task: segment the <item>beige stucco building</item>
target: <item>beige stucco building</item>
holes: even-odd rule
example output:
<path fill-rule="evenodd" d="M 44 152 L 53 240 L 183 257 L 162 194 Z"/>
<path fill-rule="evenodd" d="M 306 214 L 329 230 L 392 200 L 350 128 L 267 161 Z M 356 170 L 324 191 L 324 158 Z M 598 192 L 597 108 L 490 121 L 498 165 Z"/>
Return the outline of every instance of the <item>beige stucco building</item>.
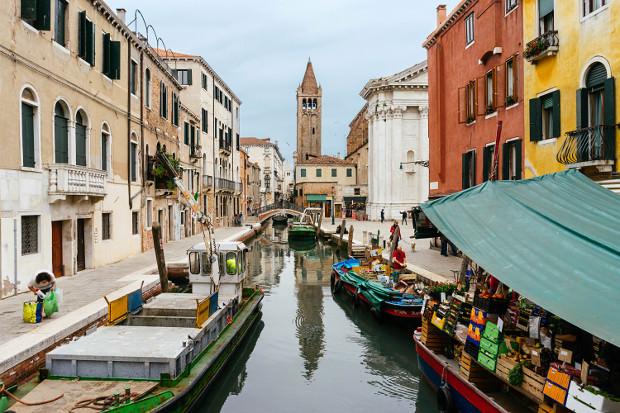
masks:
<path fill-rule="evenodd" d="M 260 206 L 264 206 L 279 202 L 283 199 L 284 183 L 284 159 L 277 144 L 273 142 L 268 138 L 245 137 L 241 139 L 241 146 L 247 153 L 250 160 L 259 164 L 261 173 L 260 182 L 260 191 L 261 197 Z"/>

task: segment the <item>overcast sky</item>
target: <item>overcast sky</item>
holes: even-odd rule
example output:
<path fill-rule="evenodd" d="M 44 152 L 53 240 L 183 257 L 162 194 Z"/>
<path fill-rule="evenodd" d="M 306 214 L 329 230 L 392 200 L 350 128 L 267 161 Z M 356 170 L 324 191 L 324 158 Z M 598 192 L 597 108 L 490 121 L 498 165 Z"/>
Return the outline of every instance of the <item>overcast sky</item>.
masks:
<path fill-rule="evenodd" d="M 137 7 L 170 49 L 203 56 L 242 101 L 241 114 L 241 136 L 269 137 L 278 141 L 284 156 L 289 160 L 296 145 L 296 88 L 302 79 L 308 57 L 312 59 L 316 76 L 323 89 L 323 105 L 322 150 L 324 154 L 345 154 L 348 125 L 364 103 L 358 93 L 369 79 L 395 73 L 427 58 L 421 42 L 434 29 L 436 21 L 435 7 L 442 2 L 451 10 L 458 0 L 248 0 L 107 0 L 112 8 L 122 7 L 128 10 L 127 22 L 131 21 Z"/>

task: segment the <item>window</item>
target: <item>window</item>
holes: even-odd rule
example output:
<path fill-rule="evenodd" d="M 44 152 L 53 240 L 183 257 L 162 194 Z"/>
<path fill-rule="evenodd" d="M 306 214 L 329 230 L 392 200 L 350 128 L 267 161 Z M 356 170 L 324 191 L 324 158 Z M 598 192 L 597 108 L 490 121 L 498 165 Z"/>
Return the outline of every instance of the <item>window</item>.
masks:
<path fill-rule="evenodd" d="M 560 126 L 560 91 L 558 90 L 530 100 L 530 141 L 537 141 L 559 137 L 561 133 Z"/>
<path fill-rule="evenodd" d="M 322 177 L 322 170 L 321 168 L 317 168 L 316 171 L 316 177 Z"/>
<path fill-rule="evenodd" d="M 34 254 L 38 253 L 39 247 L 38 241 L 39 223 L 39 216 L 21 216 L 21 254 L 24 255 Z"/>
<path fill-rule="evenodd" d="M 496 78 L 494 68 L 485 74 L 485 108 L 486 114 L 490 114 L 496 111 L 495 101 L 496 83 L 495 85 Z"/>
<path fill-rule="evenodd" d="M 39 30 L 50 30 L 51 13 L 50 12 L 51 6 L 49 1 L 33 0 L 21 0 L 21 19 L 33 27 Z"/>
<path fill-rule="evenodd" d="M 202 73 L 201 74 L 201 85 L 203 90 L 207 91 L 208 89 L 208 78 L 206 74 Z"/>
<path fill-rule="evenodd" d="M 488 181 L 492 175 L 493 169 L 493 161 L 495 145 L 491 144 L 484 147 L 483 156 L 483 181 Z"/>
<path fill-rule="evenodd" d="M 150 69 L 146 69 L 145 74 L 145 106 L 148 108 L 152 107 L 151 106 L 151 88 L 152 90 L 151 81 L 151 74 Z"/>
<path fill-rule="evenodd" d="M 226 255 L 225 266 L 226 264 L 226 274 L 229 275 L 236 275 L 237 273 L 237 257 L 235 252 L 227 252 Z"/>
<path fill-rule="evenodd" d="M 466 45 L 469 45 L 474 42 L 474 13 L 472 12 L 465 18 L 466 32 Z"/>
<path fill-rule="evenodd" d="M 476 81 L 470 81 L 465 88 L 465 93 L 466 99 L 465 103 L 466 111 L 466 123 L 473 123 L 476 119 L 477 104 Z"/>
<path fill-rule="evenodd" d="M 237 132 L 236 137 L 236 149 L 239 150 L 240 150 L 240 136 Z"/>
<path fill-rule="evenodd" d="M 131 142 L 130 147 L 130 176 L 131 182 L 136 182 L 137 180 L 137 143 L 135 142 Z"/>
<path fill-rule="evenodd" d="M 188 122 L 184 122 L 184 143 L 185 145 L 189 145 L 189 128 L 190 126 Z"/>
<path fill-rule="evenodd" d="M 506 106 L 510 106 L 518 102 L 517 87 L 517 72 L 516 57 L 512 57 L 506 61 L 505 69 L 506 71 L 506 103 L 505 101 Z"/>
<path fill-rule="evenodd" d="M 22 157 L 22 166 L 32 168 L 36 167 L 37 158 L 35 154 L 39 144 L 38 133 L 38 115 L 39 117 L 38 101 L 33 91 L 29 88 L 25 88 L 22 93 L 21 102 L 21 135 Z"/>
<path fill-rule="evenodd" d="M 55 104 L 54 129 L 54 151 L 55 155 L 54 159 L 55 163 L 69 163 L 69 154 L 68 150 L 69 136 L 68 126 L 69 122 L 68 117 L 68 109 L 64 103 L 60 101 Z"/>
<path fill-rule="evenodd" d="M 462 189 L 466 189 L 475 186 L 476 170 L 475 153 L 475 149 L 470 151 L 466 152 L 462 155 Z"/>
<path fill-rule="evenodd" d="M 202 109 L 201 125 L 202 131 L 202 132 L 207 133 L 208 133 L 208 112 L 206 109 Z"/>
<path fill-rule="evenodd" d="M 521 166 L 522 156 L 522 145 L 521 140 L 512 140 L 514 141 L 507 142 L 503 144 L 503 180 L 518 180 L 522 178 Z"/>
<path fill-rule="evenodd" d="M 164 118 L 167 118 L 168 114 L 168 107 L 167 88 L 163 81 L 160 81 L 160 116 Z"/>
<path fill-rule="evenodd" d="M 175 70 L 176 77 L 179 83 L 183 85 L 192 85 L 192 70 L 190 69 L 178 69 L 180 70 Z"/>
<path fill-rule="evenodd" d="M 95 27 L 92 21 L 87 18 L 85 10 L 79 13 L 78 44 L 78 56 L 87 62 L 93 67 L 95 63 L 94 57 L 95 55 Z"/>
<path fill-rule="evenodd" d="M 107 240 L 111 239 L 111 213 L 102 213 L 102 240 Z"/>
<path fill-rule="evenodd" d="M 149 230 L 152 226 L 153 220 L 153 203 L 152 199 L 147 199 L 146 204 L 146 226 Z"/>
<path fill-rule="evenodd" d="M 361 195 L 361 189 L 359 188 L 354 188 L 354 195 L 357 196 Z"/>
<path fill-rule="evenodd" d="M 103 34 L 103 47 L 102 54 L 103 56 L 102 73 L 111 79 L 120 79 L 121 50 L 120 41 L 112 41 L 109 33 Z"/>
<path fill-rule="evenodd" d="M 81 110 L 76 113 L 75 136 L 75 153 L 76 157 L 75 159 L 76 165 L 87 166 L 87 130 L 88 122 L 84 111 Z"/>
<path fill-rule="evenodd" d="M 302 177 L 306 177 L 306 170 L 305 168 L 301 168 L 300 171 L 300 176 Z"/>
<path fill-rule="evenodd" d="M 110 172 L 110 162 L 109 157 L 110 153 L 110 133 L 108 125 L 104 124 L 102 127 L 101 136 L 101 169 L 105 171 Z"/>
<path fill-rule="evenodd" d="M 591 13 L 603 7 L 607 4 L 607 0 L 582 0 L 583 16 L 586 16 Z"/>
<path fill-rule="evenodd" d="M 67 4 L 66 0 L 56 0 L 56 13 L 55 24 L 54 39 L 59 45 L 66 46 L 66 24 Z"/>
<path fill-rule="evenodd" d="M 136 95 L 137 93 L 137 76 L 138 66 L 137 62 L 136 62 L 132 60 L 131 62 L 130 75 L 130 90 L 131 94 Z"/>
<path fill-rule="evenodd" d="M 511 11 L 516 8 L 518 4 L 518 0 L 505 0 L 505 6 L 506 14 L 507 14 Z"/>
<path fill-rule="evenodd" d="M 179 126 L 179 115 L 180 101 L 178 95 L 174 92 L 173 91 L 172 98 L 172 124 L 176 126 Z"/>
<path fill-rule="evenodd" d="M 333 177 L 337 177 L 337 170 L 336 168 L 332 168 L 331 171 L 331 176 Z"/>
<path fill-rule="evenodd" d="M 538 0 L 538 4 L 539 10 L 538 9 L 539 21 L 539 34 L 541 35 L 554 30 L 554 0 Z"/>
<path fill-rule="evenodd" d="M 348 177 L 352 177 L 352 168 L 347 168 L 346 171 L 346 176 Z"/>
<path fill-rule="evenodd" d="M 132 235 L 137 235 L 139 231 L 139 227 L 138 222 L 139 222 L 138 217 L 138 212 L 136 211 L 132 211 L 132 217 L 131 215 L 132 225 Z"/>

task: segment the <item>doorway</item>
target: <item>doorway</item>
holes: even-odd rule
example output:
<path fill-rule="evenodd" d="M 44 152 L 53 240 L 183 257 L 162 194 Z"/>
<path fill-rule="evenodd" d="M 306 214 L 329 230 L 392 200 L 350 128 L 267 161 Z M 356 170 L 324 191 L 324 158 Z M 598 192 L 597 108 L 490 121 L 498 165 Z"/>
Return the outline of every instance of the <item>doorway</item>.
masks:
<path fill-rule="evenodd" d="M 342 204 L 335 204 L 335 218 L 338 218 L 342 217 Z"/>
<path fill-rule="evenodd" d="M 324 217 L 329 218 L 331 218 L 331 202 L 333 201 L 328 200 L 324 202 Z"/>
<path fill-rule="evenodd" d="M 52 221 L 52 270 L 55 277 L 60 277 L 65 275 L 64 269 L 63 258 L 63 221 Z"/>
<path fill-rule="evenodd" d="M 77 219 L 77 272 L 84 270 L 86 267 L 85 241 L 85 219 Z"/>
<path fill-rule="evenodd" d="M 174 236 L 173 217 L 173 209 L 172 205 L 168 205 L 168 239 L 170 240 L 174 240 Z"/>

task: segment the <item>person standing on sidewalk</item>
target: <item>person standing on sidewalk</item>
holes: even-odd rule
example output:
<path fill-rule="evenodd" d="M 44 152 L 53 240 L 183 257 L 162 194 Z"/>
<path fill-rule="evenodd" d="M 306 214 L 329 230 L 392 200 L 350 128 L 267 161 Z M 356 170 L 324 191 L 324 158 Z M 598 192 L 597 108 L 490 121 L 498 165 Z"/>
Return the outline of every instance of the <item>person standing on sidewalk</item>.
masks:
<path fill-rule="evenodd" d="M 404 251 L 400 245 L 395 250 L 392 255 L 392 279 L 394 284 L 398 283 L 400 274 L 406 267 L 406 255 Z"/>
<path fill-rule="evenodd" d="M 401 212 L 402 220 L 401 224 L 403 225 L 407 225 L 407 212 L 406 210 Z"/>
<path fill-rule="evenodd" d="M 385 213 L 383 207 L 380 212 L 381 223 L 383 223 L 385 218 Z"/>
<path fill-rule="evenodd" d="M 400 228 L 398 224 L 397 220 L 394 220 L 393 224 L 390 228 L 390 241 L 393 245 L 391 248 L 396 249 L 401 238 Z"/>

